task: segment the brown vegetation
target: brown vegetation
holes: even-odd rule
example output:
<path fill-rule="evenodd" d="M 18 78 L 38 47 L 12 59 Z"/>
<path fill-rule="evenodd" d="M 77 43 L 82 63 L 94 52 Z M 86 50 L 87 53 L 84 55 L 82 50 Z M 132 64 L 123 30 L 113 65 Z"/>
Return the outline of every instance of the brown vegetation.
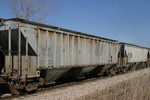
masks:
<path fill-rule="evenodd" d="M 40 22 L 42 21 L 50 15 L 54 13 L 58 8 L 54 1 L 56 0 L 7 0 L 7 4 L 8 2 L 9 6 L 11 9 L 10 9 L 14 17 L 26 19 L 27 20 Z"/>
<path fill-rule="evenodd" d="M 120 83 L 114 86 L 112 86 L 103 90 L 100 91 L 98 90 L 94 93 L 90 95 L 82 97 L 79 99 L 77 100 L 150 100 L 150 85 L 149 87 L 150 79 L 150 74 L 146 74 L 143 76 L 139 77 L 123 82 Z"/>

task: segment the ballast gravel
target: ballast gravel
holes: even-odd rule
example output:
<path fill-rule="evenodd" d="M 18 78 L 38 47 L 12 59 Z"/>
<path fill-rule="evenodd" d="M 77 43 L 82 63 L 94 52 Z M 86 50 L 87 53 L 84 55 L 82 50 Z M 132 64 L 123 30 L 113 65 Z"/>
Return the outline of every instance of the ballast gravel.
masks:
<path fill-rule="evenodd" d="M 59 88 L 49 91 L 45 91 L 41 93 L 41 92 L 30 95 L 20 97 L 12 99 L 13 100 L 76 100 L 81 97 L 86 96 L 90 94 L 95 93 L 97 91 L 99 91 L 109 87 L 120 83 L 134 78 L 144 76 L 142 75 L 149 74 L 150 72 L 150 68 L 146 68 L 146 69 L 139 70 L 124 74 L 112 77 L 103 79 L 97 79 L 93 81 L 89 81 L 78 84 L 78 83 L 74 85 L 68 86 L 63 87 L 58 89 Z"/>

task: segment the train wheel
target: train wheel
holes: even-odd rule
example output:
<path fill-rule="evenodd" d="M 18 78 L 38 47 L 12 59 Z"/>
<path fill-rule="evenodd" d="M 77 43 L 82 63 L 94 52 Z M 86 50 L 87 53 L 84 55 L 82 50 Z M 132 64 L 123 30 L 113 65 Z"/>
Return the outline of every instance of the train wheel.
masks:
<path fill-rule="evenodd" d="M 110 73 L 109 69 L 108 71 L 107 69 L 104 73 L 104 76 L 111 76 Z"/>
<path fill-rule="evenodd" d="M 38 84 L 34 83 L 28 83 L 25 89 L 26 89 L 27 92 L 36 91 L 38 88 Z"/>
<path fill-rule="evenodd" d="M 106 72 L 105 70 L 104 76 L 112 76 L 116 75 L 116 72 L 113 70 L 107 70 Z"/>
<path fill-rule="evenodd" d="M 11 83 L 9 88 L 11 93 L 15 95 L 19 95 L 20 93 L 19 88 L 18 90 L 19 85 L 14 83 L 13 81 L 12 83 Z"/>
<path fill-rule="evenodd" d="M 121 70 L 122 73 L 125 73 L 127 69 L 124 67 L 122 67 Z"/>
<path fill-rule="evenodd" d="M 144 65 L 145 68 L 149 67 L 148 66 L 147 62 L 145 62 Z"/>

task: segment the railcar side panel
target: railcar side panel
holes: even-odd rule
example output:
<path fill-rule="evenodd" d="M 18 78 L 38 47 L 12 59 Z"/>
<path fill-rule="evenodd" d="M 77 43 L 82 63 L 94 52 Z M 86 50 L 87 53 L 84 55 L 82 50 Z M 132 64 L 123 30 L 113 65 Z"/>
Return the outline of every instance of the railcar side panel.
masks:
<path fill-rule="evenodd" d="M 90 39 L 87 39 L 86 37 L 86 64 L 88 64 L 89 66 L 90 62 Z"/>
<path fill-rule="evenodd" d="M 143 62 L 147 61 L 148 49 L 146 49 L 134 46 L 129 45 L 125 45 L 125 50 L 128 57 L 128 63 L 137 62 Z"/>
<path fill-rule="evenodd" d="M 52 67 L 54 64 L 54 42 L 52 42 L 56 39 L 54 39 L 54 35 L 53 32 L 48 32 L 49 36 L 48 34 L 49 38 L 48 49 L 48 67 Z"/>

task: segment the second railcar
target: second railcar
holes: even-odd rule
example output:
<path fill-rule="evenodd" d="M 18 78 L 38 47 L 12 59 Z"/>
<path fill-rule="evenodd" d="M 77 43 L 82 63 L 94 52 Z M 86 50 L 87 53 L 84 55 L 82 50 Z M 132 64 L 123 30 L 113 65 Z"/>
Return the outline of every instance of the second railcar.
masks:
<path fill-rule="evenodd" d="M 122 61 L 122 65 L 132 67 L 130 66 L 134 66 L 134 68 L 139 67 L 143 68 L 141 67 L 144 66 L 142 67 L 146 66 L 145 67 L 149 64 L 150 55 L 149 57 L 150 51 L 150 49 L 148 48 L 135 45 L 126 43 L 120 43 L 122 46 L 121 45 L 123 58 Z"/>

